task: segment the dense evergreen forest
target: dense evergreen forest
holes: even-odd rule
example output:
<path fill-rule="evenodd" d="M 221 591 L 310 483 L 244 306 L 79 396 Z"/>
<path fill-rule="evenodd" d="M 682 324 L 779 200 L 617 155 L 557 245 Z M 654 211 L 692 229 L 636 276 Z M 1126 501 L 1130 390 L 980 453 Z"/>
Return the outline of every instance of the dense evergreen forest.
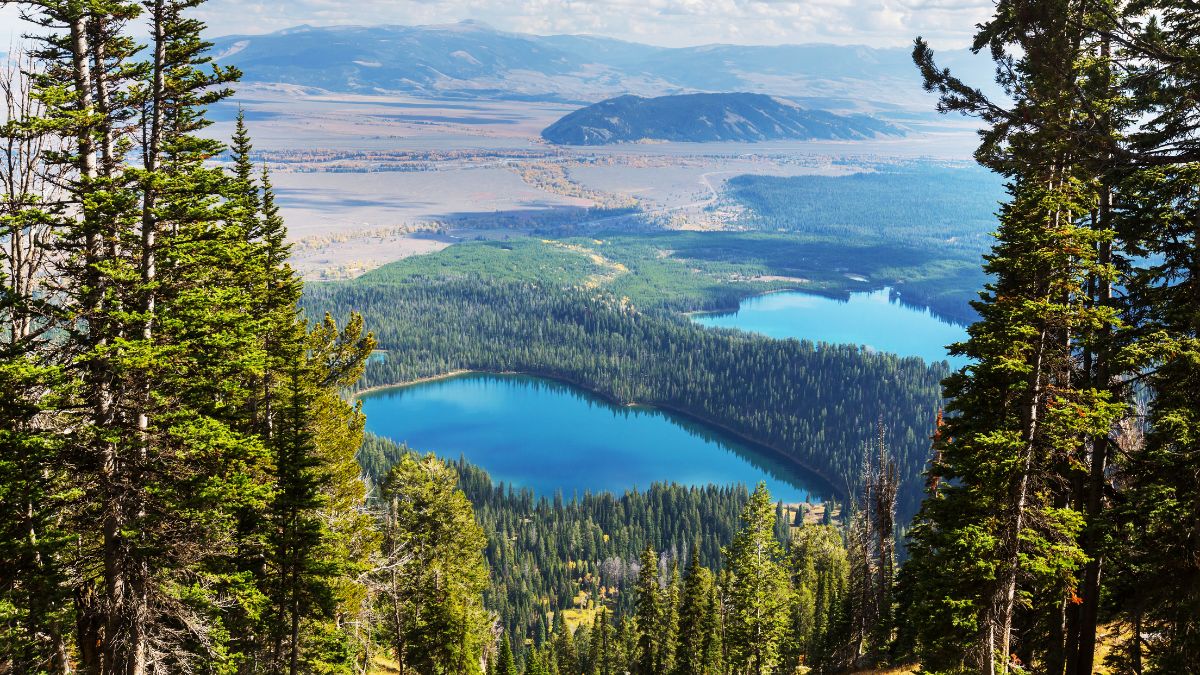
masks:
<path fill-rule="evenodd" d="M 903 303 L 929 308 L 946 320 L 966 324 L 977 318 L 970 304 L 982 282 L 978 253 L 969 259 L 923 240 L 918 244 L 896 242 L 883 237 L 858 240 L 826 234 L 740 231 L 669 231 L 638 233 L 598 233 L 593 236 L 556 239 L 515 238 L 510 240 L 464 242 L 433 254 L 409 257 L 367 273 L 352 283 L 366 284 L 391 283 L 415 278 L 436 279 L 481 278 L 597 288 L 630 301 L 636 308 L 682 311 L 734 310 L 748 296 L 774 290 L 799 289 L 840 299 L 852 293 L 891 287 Z"/>
<path fill-rule="evenodd" d="M 513 640 L 533 639 L 540 646 L 548 636 L 553 616 L 567 609 L 573 623 L 592 618 L 600 605 L 622 617 L 632 611 L 632 586 L 640 554 L 648 544 L 663 552 L 663 564 L 681 561 L 694 550 L 703 565 L 719 568 L 722 548 L 732 540 L 749 493 L 744 486 L 685 487 L 673 484 L 655 484 L 643 492 L 585 494 L 576 499 L 533 495 L 532 491 L 493 484 L 486 472 L 461 459 L 453 464 L 460 488 L 473 505 L 476 517 L 489 539 L 486 554 L 492 582 L 485 599 Z M 371 484 L 380 484 L 389 470 L 409 450 L 391 441 L 368 434 L 358 456 Z M 780 542 L 786 542 L 790 519 L 784 519 Z"/>
<path fill-rule="evenodd" d="M 731 178 L 726 185 L 727 197 L 748 210 L 741 220 L 747 226 L 772 232 L 781 231 L 845 242 L 867 249 L 857 265 L 896 278 L 906 302 L 929 307 L 941 315 L 965 323 L 978 318 L 969 305 L 986 280 L 981 268 L 982 255 L 991 247 L 996 212 L 1004 195 L 1001 177 L 985 169 L 919 162 L 878 165 L 871 171 L 842 176 L 807 176 L 785 177 L 746 175 Z M 892 271 L 905 257 L 873 256 L 870 245 L 921 252 L 931 271 L 906 278 Z"/>
<path fill-rule="evenodd" d="M 869 651 L 875 663 L 886 659 L 877 634 L 890 625 L 890 616 L 882 612 L 895 571 L 892 538 L 895 475 L 885 446 L 877 444 L 863 468 L 867 488 L 858 496 L 876 502 L 878 509 L 858 512 L 848 527 L 835 526 L 827 515 L 822 523 L 807 522 L 802 512 L 788 511 L 760 486 L 752 494 L 743 487 L 655 485 L 645 492 L 589 495 L 567 501 L 494 485 L 483 471 L 461 460 L 453 464 L 460 489 L 470 500 L 488 541 L 486 554 L 491 577 L 484 604 L 496 611 L 503 631 L 495 652 L 488 654 L 489 672 L 564 673 L 693 673 L 701 675 L 783 668 L 788 672 L 807 664 L 823 672 L 841 671 L 856 663 L 858 652 Z M 416 456 L 393 442 L 368 435 L 359 456 L 368 477 L 386 475 L 389 468 Z"/>
<path fill-rule="evenodd" d="M 572 382 L 623 403 L 635 402 L 673 409 L 731 430 L 823 474 L 843 496 L 856 487 L 864 450 L 874 436 L 874 425 L 881 420 L 888 429 L 902 478 L 901 513 L 911 516 L 919 502 L 930 437 L 940 403 L 938 382 L 949 373 L 944 365 L 927 366 L 921 359 L 867 352 L 860 347 L 771 339 L 735 331 L 711 331 L 666 312 L 644 313 L 586 289 L 558 289 L 516 282 L 415 280 L 404 284 L 336 284 L 311 287 L 303 300 L 312 313 L 358 311 L 372 328 L 379 347 L 388 351 L 387 358 L 370 362 L 359 386 L 369 387 L 403 382 L 463 369 L 540 374 Z"/>
<path fill-rule="evenodd" d="M 922 39 L 912 56 L 940 110 L 971 115 L 983 124 L 976 158 L 1008 186 L 968 339 L 954 349 L 973 361 L 959 371 L 851 348 L 701 330 L 661 306 L 639 305 L 599 283 L 572 288 L 538 279 L 412 278 L 315 287 L 302 300 L 269 174 L 251 164 L 252 141 L 241 119 L 228 146 L 204 136 L 206 107 L 228 96 L 238 73 L 214 64 L 193 13 L 200 0 L 44 0 L 24 8 L 42 34 L 28 55 L 12 54 L 0 75 L 6 115 L 0 138 L 0 597 L 0 672 L 110 675 L 332 673 L 591 675 L 747 675 L 850 672 L 896 663 L 933 673 L 1200 674 L 1200 120 L 1200 8 L 1187 1 L 1000 0 L 973 44 L 996 60 L 1003 102 L 945 71 Z M 569 379 L 615 399 L 674 407 L 753 438 L 844 482 L 846 513 L 837 523 L 797 523 L 764 489 L 653 487 L 649 492 L 545 499 L 493 485 L 479 470 L 363 437 L 363 416 L 347 392 L 459 368 L 520 370 Z M 919 510 L 914 490 L 930 443 Z M 909 557 L 898 567 L 897 536 L 903 534 Z M 388 358 L 367 364 L 378 343 Z"/>

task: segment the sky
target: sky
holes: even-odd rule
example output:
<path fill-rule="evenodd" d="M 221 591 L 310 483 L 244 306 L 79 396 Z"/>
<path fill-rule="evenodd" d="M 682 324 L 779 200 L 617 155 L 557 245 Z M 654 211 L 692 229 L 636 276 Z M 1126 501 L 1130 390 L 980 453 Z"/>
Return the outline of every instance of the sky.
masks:
<path fill-rule="evenodd" d="M 664 46 L 689 46 L 714 43 L 748 44 L 827 43 L 896 46 L 909 45 L 915 35 L 923 35 L 941 49 L 968 45 L 975 24 L 986 18 L 993 8 L 992 0 L 210 0 L 194 13 L 210 25 L 210 36 L 265 33 L 302 24 L 314 25 L 435 24 L 475 19 L 502 30 L 541 34 L 586 33 Z M 22 32 L 15 7 L 0 9 L 0 51 Z"/>

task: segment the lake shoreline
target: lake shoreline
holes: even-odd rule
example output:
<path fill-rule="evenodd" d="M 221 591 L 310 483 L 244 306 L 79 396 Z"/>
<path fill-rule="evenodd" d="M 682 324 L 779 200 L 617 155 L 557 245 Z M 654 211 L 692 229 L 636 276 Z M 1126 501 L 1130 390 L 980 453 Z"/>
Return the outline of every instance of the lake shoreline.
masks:
<path fill-rule="evenodd" d="M 537 377 L 572 386 L 590 395 L 619 407 L 655 409 L 677 415 L 690 421 L 720 432 L 749 446 L 812 475 L 821 480 L 836 499 L 847 500 L 849 495 L 823 472 L 809 466 L 775 446 L 762 442 L 723 424 L 711 421 L 694 413 L 671 405 L 621 401 L 606 393 L 594 389 L 571 378 L 556 374 L 532 370 L 512 371 L 502 371 L 467 369 L 456 369 L 442 374 L 424 377 L 400 383 L 373 386 L 354 393 L 352 398 L 356 400 L 362 396 L 392 389 L 401 389 L 427 383 L 450 379 L 466 375 L 515 376 Z M 752 491 L 754 486 L 746 486 Z"/>
<path fill-rule="evenodd" d="M 780 293 L 799 293 L 842 302 L 849 302 L 851 296 L 858 294 L 870 294 L 885 290 L 889 292 L 889 301 L 916 311 L 925 312 L 945 323 L 965 329 L 971 325 L 973 321 L 939 311 L 929 304 L 910 301 L 905 299 L 902 292 L 887 284 L 881 284 L 858 290 L 816 288 L 801 286 L 792 286 L 752 292 L 739 296 L 736 305 L 726 308 L 704 309 L 681 311 L 677 314 L 691 320 L 707 316 L 718 316 L 735 314 L 742 308 L 742 304 L 748 301 Z M 894 292 L 896 299 L 890 299 Z M 810 339 L 808 338 L 788 338 L 792 339 Z"/>
<path fill-rule="evenodd" d="M 854 291 L 845 296 L 794 288 L 770 291 L 739 300 L 738 309 L 731 311 L 718 310 L 689 312 L 684 315 L 688 321 L 706 330 L 737 331 L 774 340 L 795 340 L 816 345 L 849 345 L 858 347 L 866 353 L 920 359 L 930 368 L 946 362 L 952 371 L 969 364 L 962 355 L 952 355 L 944 347 L 968 339 L 967 326 L 948 319 L 929 306 L 907 302 L 894 287 L 884 287 Z"/>

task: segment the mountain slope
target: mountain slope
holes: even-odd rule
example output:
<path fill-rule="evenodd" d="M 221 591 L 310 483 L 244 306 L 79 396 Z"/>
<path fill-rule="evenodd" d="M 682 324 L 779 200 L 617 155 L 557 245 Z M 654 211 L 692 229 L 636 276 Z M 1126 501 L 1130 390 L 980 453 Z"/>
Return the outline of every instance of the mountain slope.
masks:
<path fill-rule="evenodd" d="M 919 77 L 907 49 L 825 45 L 791 45 L 768 47 L 723 45 L 682 48 L 664 48 L 587 35 L 539 36 L 498 31 L 476 21 L 429 26 L 315 27 L 303 26 L 264 35 L 220 37 L 214 40 L 219 63 L 241 67 L 248 81 L 292 84 L 338 92 L 404 94 L 441 98 L 528 99 L 550 101 L 594 102 L 623 94 L 656 95 L 697 92 L 744 91 L 773 94 L 817 102 L 817 107 L 849 111 L 931 110 L 930 96 L 921 91 Z M 963 49 L 939 52 L 939 60 L 973 83 L 991 82 L 991 68 L 986 58 L 975 58 Z"/>
<path fill-rule="evenodd" d="M 286 83 L 338 91 L 404 91 L 430 94 L 492 87 L 473 85 L 528 70 L 549 79 L 585 68 L 584 60 L 563 51 L 518 36 L 495 31 L 481 24 L 464 23 L 455 25 L 415 27 L 397 26 L 362 27 L 346 26 L 319 28 L 303 26 L 262 36 L 233 36 L 214 40 L 218 62 L 235 64 L 246 72 L 251 81 Z"/>
<path fill-rule="evenodd" d="M 745 142 L 788 139 L 859 139 L 885 135 L 898 135 L 902 132 L 894 126 L 864 115 L 838 115 L 824 111 L 806 109 L 789 100 L 753 93 L 719 93 L 678 95 L 649 98 L 627 95 L 603 101 L 568 114 L 544 130 L 541 136 L 551 143 L 571 145 L 596 145 L 643 140 L 690 142 L 736 141 Z"/>

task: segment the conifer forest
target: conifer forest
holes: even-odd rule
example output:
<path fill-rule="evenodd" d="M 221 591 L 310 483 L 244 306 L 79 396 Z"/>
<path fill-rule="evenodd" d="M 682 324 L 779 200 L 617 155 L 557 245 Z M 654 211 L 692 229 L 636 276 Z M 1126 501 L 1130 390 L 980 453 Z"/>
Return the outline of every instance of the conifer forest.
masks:
<path fill-rule="evenodd" d="M 582 151 L 530 136 L 509 149 L 433 151 L 410 136 L 358 129 L 321 105 L 380 106 L 367 122 L 437 135 L 484 109 L 496 117 L 473 127 L 480 148 L 529 131 L 496 110 L 570 111 L 601 99 L 583 84 L 539 99 L 540 72 L 511 46 L 525 43 L 559 87 L 585 72 L 623 93 L 706 91 L 734 76 L 704 55 L 725 48 L 669 49 L 582 35 L 522 36 L 469 22 L 368 47 L 369 35 L 329 43 L 356 60 L 329 65 L 311 25 L 271 33 L 270 52 L 251 35 L 213 38 L 211 0 L 0 0 L 25 36 L 0 62 L 0 675 L 834 675 L 846 673 L 1200 675 L 1200 2 L 1188 0 L 995 0 L 972 28 L 970 50 L 945 50 L 911 34 L 900 65 L 925 109 L 887 118 L 888 138 L 966 128 L 972 161 L 879 160 L 880 151 L 777 163 L 766 144 L 744 143 L 722 155 L 655 141 Z M 363 403 L 381 392 L 406 392 L 472 373 L 537 377 L 596 398 L 582 408 L 663 413 L 661 417 L 610 414 L 612 424 L 694 425 L 687 449 L 724 439 L 808 479 L 804 500 L 773 494 L 767 483 L 696 480 L 690 455 L 620 490 L 546 490 L 512 476 L 569 460 L 573 480 L 622 462 L 584 428 L 535 461 L 523 428 L 491 434 L 503 452 L 476 456 L 470 446 L 430 447 L 376 431 Z M 755 299 L 849 302 L 863 294 L 962 335 L 936 360 L 854 340 L 704 326 L 699 312 L 741 313 Z M 308 183 L 319 159 L 369 189 L 435 174 L 438 161 L 507 183 L 478 183 L 434 224 L 320 238 L 307 218 L 365 207 Z M 467 213 L 471 202 L 536 188 L 554 208 Z M 341 275 L 331 250 L 378 255 L 398 241 L 420 248 Z M 435 390 L 448 426 L 473 431 L 482 423 L 450 390 Z M 836 135 L 868 114 L 812 111 L 838 145 L 868 142 Z M 694 194 L 626 186 L 632 175 L 687 181 Z M 755 82 L 790 87 L 789 64 L 771 61 Z M 723 123 L 754 137 L 756 116 L 728 113 Z M 773 100 L 789 109 L 817 105 L 796 94 Z M 517 83 L 480 74 L 500 61 Z M 781 47 L 762 47 L 763 58 L 800 58 Z M 537 426 L 569 426 L 548 409 Z M 611 119 L 635 137 L 638 120 Z M 344 150 L 354 133 L 370 150 Z M 404 429 L 403 396 L 391 422 Z M 827 83 L 845 80 L 831 60 Z"/>

